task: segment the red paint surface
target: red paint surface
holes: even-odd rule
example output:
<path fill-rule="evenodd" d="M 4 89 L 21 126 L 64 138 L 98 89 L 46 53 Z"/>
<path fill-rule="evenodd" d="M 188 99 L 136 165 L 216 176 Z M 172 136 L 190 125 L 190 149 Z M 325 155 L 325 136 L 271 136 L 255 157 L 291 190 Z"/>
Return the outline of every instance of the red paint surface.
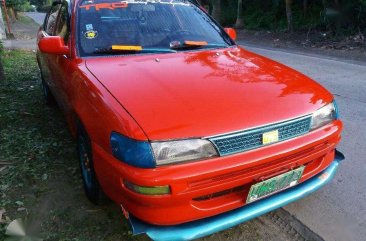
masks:
<path fill-rule="evenodd" d="M 334 149 L 340 139 L 342 124 L 339 120 L 303 136 L 261 148 L 234 155 L 176 165 L 165 166 L 152 169 L 140 169 L 126 165 L 112 156 L 109 138 L 112 130 L 138 140 L 162 140 L 195 137 L 204 137 L 256 127 L 309 114 L 333 100 L 333 96 L 321 86 L 307 77 L 283 65 L 236 46 L 227 49 L 154 55 L 89 58 L 82 59 L 76 55 L 75 38 L 72 37 L 67 44 L 70 51 L 69 55 L 54 55 L 38 52 L 38 60 L 44 77 L 64 113 L 73 133 L 78 119 L 82 122 L 92 141 L 95 170 L 101 185 L 108 196 L 138 218 L 148 222 L 162 225 L 182 223 L 207 217 L 231 210 L 245 205 L 246 195 L 250 185 L 274 173 L 280 173 L 306 164 L 302 182 L 325 169 L 334 158 Z M 134 193 L 126 189 L 123 184 L 123 178 L 142 186 L 150 186 L 171 185 L 172 194 L 158 197 L 146 196 Z M 192 199 L 230 189 L 239 186 L 246 186 L 243 190 L 209 200 L 196 201 Z M 75 18 L 72 17 L 72 33 L 75 32 Z M 41 31 L 38 35 L 38 41 L 45 36 Z"/>

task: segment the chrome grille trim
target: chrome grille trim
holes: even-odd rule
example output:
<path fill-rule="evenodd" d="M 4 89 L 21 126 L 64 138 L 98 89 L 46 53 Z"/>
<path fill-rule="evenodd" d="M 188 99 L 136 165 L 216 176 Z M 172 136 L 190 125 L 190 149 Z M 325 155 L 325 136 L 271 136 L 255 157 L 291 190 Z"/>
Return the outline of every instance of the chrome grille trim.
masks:
<path fill-rule="evenodd" d="M 233 133 L 212 137 L 206 138 L 213 143 L 219 152 L 220 156 L 224 156 L 238 153 L 261 147 L 266 145 L 262 145 L 262 134 L 274 130 L 279 130 L 279 139 L 276 143 L 296 137 L 304 134 L 310 131 L 311 120 L 312 118 L 310 114 L 306 116 L 282 122 L 259 127 L 254 128 Z M 270 145 L 274 143 L 268 144 Z"/>

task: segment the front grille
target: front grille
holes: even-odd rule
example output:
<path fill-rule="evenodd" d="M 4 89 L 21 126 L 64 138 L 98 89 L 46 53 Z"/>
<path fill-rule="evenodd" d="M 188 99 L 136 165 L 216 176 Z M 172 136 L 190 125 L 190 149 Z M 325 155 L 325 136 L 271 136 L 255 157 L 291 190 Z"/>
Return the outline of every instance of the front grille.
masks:
<path fill-rule="evenodd" d="M 261 127 L 243 131 L 237 132 L 232 134 L 228 134 L 210 138 L 208 139 L 213 142 L 219 152 L 220 156 L 223 156 L 238 153 L 257 148 L 264 146 L 263 144 L 262 137 L 264 133 L 276 130 L 279 132 L 279 137 L 278 141 L 282 141 L 302 135 L 309 132 L 311 123 L 311 116 L 307 116 L 280 123 L 273 124 Z"/>
<path fill-rule="evenodd" d="M 216 198 L 220 197 L 233 193 L 242 192 L 246 190 L 247 185 L 243 185 L 241 186 L 240 186 L 233 188 L 218 192 L 202 196 L 195 198 L 192 199 L 195 201 L 205 201 Z M 243 196 L 244 198 L 244 195 Z"/>

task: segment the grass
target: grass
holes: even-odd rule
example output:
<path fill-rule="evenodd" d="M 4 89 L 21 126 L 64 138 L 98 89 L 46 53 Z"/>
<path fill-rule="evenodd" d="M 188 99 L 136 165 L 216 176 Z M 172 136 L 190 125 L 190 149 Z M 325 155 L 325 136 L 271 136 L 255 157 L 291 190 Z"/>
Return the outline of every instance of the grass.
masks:
<path fill-rule="evenodd" d="M 51 108 L 45 105 L 40 87 L 40 77 L 35 58 L 35 53 L 23 51 L 4 51 L 4 66 L 6 81 L 0 83 L 0 198 L 0 212 L 4 212 L 0 221 L 0 241 L 5 239 L 5 229 L 8 223 L 12 220 L 20 218 L 27 221 L 27 230 L 36 236 L 48 240 L 71 240 L 75 241 L 104 240 L 108 241 L 121 240 L 146 240 L 145 236 L 132 237 L 127 222 L 122 218 L 122 214 L 117 205 L 111 204 L 99 207 L 90 204 L 83 193 L 76 155 L 75 144 L 68 131 L 60 111 L 55 107 Z"/>

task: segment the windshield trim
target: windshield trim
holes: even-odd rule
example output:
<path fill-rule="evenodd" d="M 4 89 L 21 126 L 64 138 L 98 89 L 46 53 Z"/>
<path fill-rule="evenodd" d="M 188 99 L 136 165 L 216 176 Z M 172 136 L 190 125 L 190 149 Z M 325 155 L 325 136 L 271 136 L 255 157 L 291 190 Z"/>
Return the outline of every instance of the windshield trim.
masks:
<path fill-rule="evenodd" d="M 124 54 L 116 54 L 112 55 L 108 54 L 92 55 L 84 56 L 80 57 L 83 59 L 104 58 L 119 58 L 123 57 L 140 56 L 155 55 L 157 56 L 162 54 L 166 55 L 165 54 L 169 55 L 170 54 L 177 54 L 196 53 L 200 52 L 220 50 L 237 48 L 239 46 L 235 44 L 236 45 L 232 45 L 225 48 L 206 48 L 185 50 L 174 52 L 165 52 L 157 53 L 159 52 L 151 53 L 144 53 Z"/>

